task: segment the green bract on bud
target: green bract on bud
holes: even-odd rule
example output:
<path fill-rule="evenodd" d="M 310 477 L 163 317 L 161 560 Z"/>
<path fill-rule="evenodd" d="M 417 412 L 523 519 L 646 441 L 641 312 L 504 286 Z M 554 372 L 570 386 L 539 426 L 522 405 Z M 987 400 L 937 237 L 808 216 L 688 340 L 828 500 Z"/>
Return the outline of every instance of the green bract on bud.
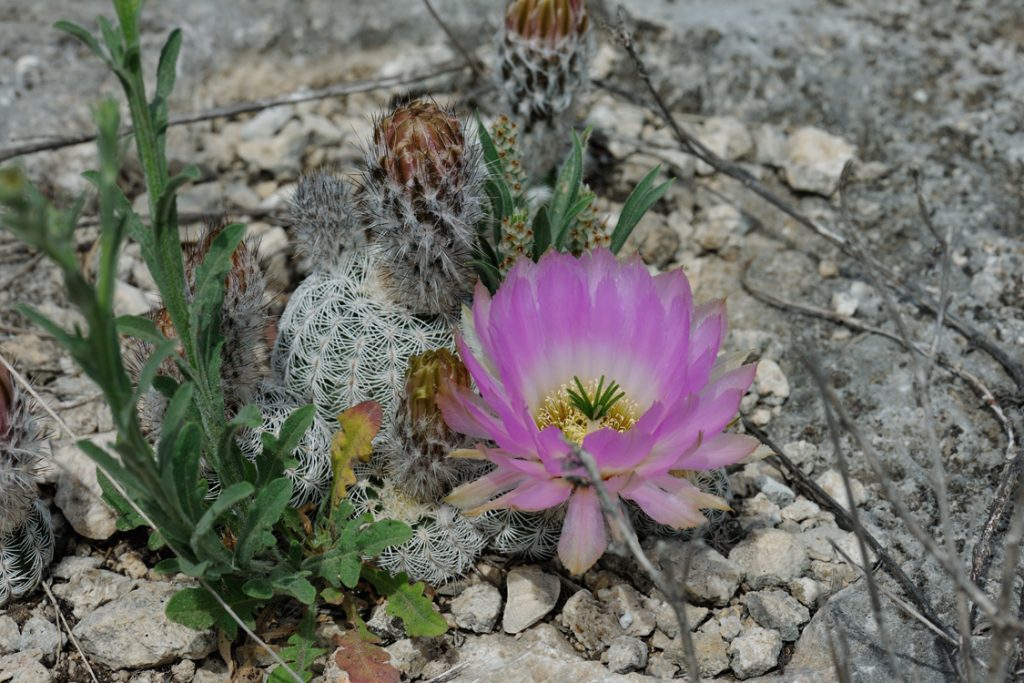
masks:
<path fill-rule="evenodd" d="M 455 316 L 461 303 L 468 299 L 474 281 L 471 262 L 475 256 L 476 226 L 482 215 L 485 172 L 476 135 L 468 135 L 464 125 L 452 112 L 431 101 L 419 100 L 395 108 L 377 121 L 368 153 L 359 204 L 372 248 L 376 250 L 393 299 L 418 316 Z"/>
<path fill-rule="evenodd" d="M 584 0 L 511 0 L 506 13 L 506 29 L 528 39 L 542 40 L 554 44 L 577 35 L 584 35 L 590 26 Z"/>

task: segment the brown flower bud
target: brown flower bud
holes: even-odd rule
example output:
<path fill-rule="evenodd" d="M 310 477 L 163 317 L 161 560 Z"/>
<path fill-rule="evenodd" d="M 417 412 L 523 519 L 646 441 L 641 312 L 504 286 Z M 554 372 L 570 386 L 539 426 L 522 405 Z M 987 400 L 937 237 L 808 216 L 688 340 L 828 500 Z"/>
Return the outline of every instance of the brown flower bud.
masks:
<path fill-rule="evenodd" d="M 584 34 L 588 30 L 589 21 L 584 0 L 510 0 L 506 14 L 506 25 L 508 30 L 528 39 L 536 39 L 555 44 L 568 37 Z"/>
<path fill-rule="evenodd" d="M 458 168 L 463 158 L 465 143 L 460 122 L 453 114 L 441 108 L 433 101 L 417 100 L 399 108 L 379 121 L 374 132 L 374 142 L 382 148 L 383 155 L 378 162 L 392 180 L 412 191 L 440 190 L 446 187 L 445 180 L 451 176 L 452 169 Z"/>
<path fill-rule="evenodd" d="M 444 424 L 436 403 L 436 395 L 448 385 L 459 386 L 469 388 L 471 380 L 468 371 L 460 359 L 446 349 L 439 349 L 410 357 L 406 378 L 406 396 L 407 408 L 413 424 L 418 424 L 425 419 L 435 420 L 440 424 Z"/>

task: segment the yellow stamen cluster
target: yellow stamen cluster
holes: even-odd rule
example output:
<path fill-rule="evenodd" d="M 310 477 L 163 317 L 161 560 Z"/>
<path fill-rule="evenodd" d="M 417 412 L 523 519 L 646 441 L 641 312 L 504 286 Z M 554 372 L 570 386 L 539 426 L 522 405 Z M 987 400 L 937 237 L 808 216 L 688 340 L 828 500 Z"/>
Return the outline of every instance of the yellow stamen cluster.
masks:
<path fill-rule="evenodd" d="M 570 396 L 570 389 L 576 390 L 576 386 L 566 383 L 547 395 L 535 415 L 535 422 L 540 429 L 550 426 L 557 426 L 566 437 L 577 444 L 581 444 L 587 435 L 600 429 L 609 428 L 622 432 L 630 430 L 639 418 L 640 411 L 637 403 L 626 396 L 615 402 L 599 419 L 593 420 L 580 410 Z M 585 383 L 583 388 L 592 399 L 599 390 L 599 380 L 594 379 Z"/>

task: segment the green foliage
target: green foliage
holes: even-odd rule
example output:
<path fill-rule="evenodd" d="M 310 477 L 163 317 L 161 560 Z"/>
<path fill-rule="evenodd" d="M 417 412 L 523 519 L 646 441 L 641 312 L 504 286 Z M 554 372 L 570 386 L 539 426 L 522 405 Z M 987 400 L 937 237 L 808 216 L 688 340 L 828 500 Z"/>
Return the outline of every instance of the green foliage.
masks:
<path fill-rule="evenodd" d="M 404 572 L 394 576 L 368 567 L 364 574 L 378 592 L 388 596 L 386 612 L 390 615 L 401 619 L 409 636 L 414 637 L 431 637 L 440 635 L 446 632 L 447 624 L 428 597 L 424 595 L 425 584 L 421 581 L 411 584 Z"/>
<path fill-rule="evenodd" d="M 478 134 L 488 174 L 485 190 L 489 199 L 489 211 L 481 227 L 478 242 L 478 258 L 474 262 L 481 280 L 494 292 L 508 269 L 517 258 L 528 257 L 536 261 L 550 248 L 577 254 L 597 246 L 608 246 L 613 253 L 618 253 L 642 217 L 667 191 L 673 181 L 656 184 L 660 166 L 651 170 L 627 198 L 614 229 L 608 234 L 603 223 L 599 221 L 593 207 L 596 197 L 584 181 L 584 159 L 589 130 L 581 136 L 574 130 L 572 149 L 560 169 L 548 199 L 541 206 L 531 206 L 524 187 L 519 183 L 519 160 L 515 137 L 509 134 L 505 118 L 499 119 L 492 134 L 477 116 Z"/>
<path fill-rule="evenodd" d="M 221 383 L 222 319 L 226 279 L 245 232 L 243 224 L 230 225 L 215 235 L 193 278 L 186 278 L 176 207 L 176 192 L 199 175 L 193 166 L 172 177 L 166 161 L 167 101 L 173 89 L 182 33 L 171 32 L 160 55 L 152 98 L 147 97 L 139 43 L 140 0 L 114 0 L 118 24 L 100 18 L 100 36 L 65 21 L 56 26 L 79 39 L 117 75 L 128 103 L 136 150 L 144 172 L 149 201 L 149 219 L 139 216 L 116 183 L 121 169 L 120 118 L 117 102 L 106 99 L 94 109 L 98 132 L 98 170 L 85 174 L 97 193 L 100 220 L 99 261 L 95 281 L 89 281 L 79 264 L 74 232 L 85 196 L 68 209 L 53 206 L 16 168 L 0 169 L 0 226 L 43 253 L 60 269 L 69 299 L 86 323 L 68 331 L 36 310 L 25 308 L 23 313 L 53 336 L 102 390 L 118 432 L 113 443 L 102 447 L 84 440 L 78 445 L 99 465 L 104 498 L 120 515 L 118 529 L 130 529 L 145 524 L 152 528 L 150 548 L 167 547 L 174 555 L 156 566 L 163 573 L 181 572 L 198 580 L 199 585 L 181 590 L 167 603 L 167 615 L 174 621 L 199 629 L 215 626 L 234 639 L 240 626 L 255 627 L 255 615 L 273 600 L 294 600 L 307 606 L 308 628 L 295 636 L 282 654 L 302 670 L 315 655 L 311 639 L 316 600 L 323 590 L 354 589 L 368 569 L 363 560 L 411 537 L 407 525 L 353 516 L 351 505 L 320 505 L 312 521 L 288 505 L 293 489 L 287 472 L 297 464 L 291 455 L 314 419 L 313 405 L 297 409 L 276 434 L 263 434 L 261 453 L 252 461 L 243 456 L 235 438 L 239 430 L 261 425 L 259 410 L 249 405 L 229 415 Z M 113 305 L 120 251 L 128 238 L 136 242 L 157 285 L 175 334 L 168 339 L 149 318 L 115 316 Z M 169 400 L 157 443 L 151 444 L 144 434 L 136 411 L 140 398 L 153 387 Z M 152 350 L 135 382 L 126 370 L 121 351 L 122 334 L 145 341 Z M 279 667 L 273 680 L 305 680 L 288 667 Z M 158 374 L 169 360 L 180 370 L 180 382 Z M 395 595 L 409 592 L 407 579 L 386 584 Z M 215 474 L 217 485 L 213 496 L 201 463 Z"/>
<path fill-rule="evenodd" d="M 307 610 L 306 615 L 300 623 L 298 631 L 289 637 L 287 646 L 281 649 L 279 654 L 303 680 L 307 682 L 312 679 L 314 673 L 308 669 L 316 658 L 326 653 L 326 649 L 316 647 L 315 620 L 315 612 Z M 276 667 L 268 678 L 268 683 L 285 683 L 292 679 L 282 667 Z"/>

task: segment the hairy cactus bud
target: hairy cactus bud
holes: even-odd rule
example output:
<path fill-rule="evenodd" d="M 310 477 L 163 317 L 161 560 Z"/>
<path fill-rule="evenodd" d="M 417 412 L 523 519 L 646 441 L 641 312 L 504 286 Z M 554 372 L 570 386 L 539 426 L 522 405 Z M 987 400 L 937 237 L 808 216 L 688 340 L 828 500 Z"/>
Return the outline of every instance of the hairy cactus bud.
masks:
<path fill-rule="evenodd" d="M 451 113 L 442 109 L 434 102 L 418 100 L 396 110 L 379 121 L 374 131 L 374 142 L 384 152 L 378 162 L 390 178 L 406 188 L 412 194 L 421 194 L 433 191 L 444 192 L 454 188 L 447 187 L 446 181 L 451 170 L 458 168 L 466 144 L 460 121 Z"/>
<path fill-rule="evenodd" d="M 437 393 L 447 384 L 469 388 L 471 381 L 468 371 L 459 359 L 446 348 L 410 357 L 404 394 L 397 408 L 392 438 L 388 440 L 382 452 L 387 468 L 395 482 L 409 494 L 423 501 L 437 501 L 452 489 L 455 485 L 480 472 L 481 464 L 474 461 L 448 457 L 452 451 L 470 445 L 464 437 L 452 432 L 445 423 L 436 402 Z"/>
<path fill-rule="evenodd" d="M 349 187 L 341 178 L 324 171 L 316 171 L 302 176 L 291 201 L 290 210 L 295 223 L 294 230 L 298 249 L 314 268 L 334 266 L 342 254 L 364 246 L 366 242 L 366 236 L 359 226 L 354 203 Z"/>
<path fill-rule="evenodd" d="M 461 302 L 469 298 L 474 279 L 471 263 L 475 252 L 476 226 L 481 217 L 485 174 L 478 143 L 453 113 L 430 101 L 419 100 L 399 107 L 376 122 L 373 137 L 366 155 L 366 167 L 360 201 L 363 218 L 368 228 L 372 247 L 376 250 L 393 298 L 417 315 L 455 315 Z"/>
<path fill-rule="evenodd" d="M 538 121 L 551 122 L 570 108 L 576 95 L 588 84 L 587 70 L 591 53 L 590 24 L 584 0 L 511 0 L 507 7 L 504 28 L 499 48 L 499 63 L 496 72 L 502 90 L 511 109 L 523 122 L 528 133 Z"/>
<path fill-rule="evenodd" d="M 40 431 L 29 411 L 27 403 L 6 368 L 0 367 L 0 606 L 35 589 L 53 556 L 54 540 L 49 511 L 37 497 L 38 471 L 41 463 Z"/>

